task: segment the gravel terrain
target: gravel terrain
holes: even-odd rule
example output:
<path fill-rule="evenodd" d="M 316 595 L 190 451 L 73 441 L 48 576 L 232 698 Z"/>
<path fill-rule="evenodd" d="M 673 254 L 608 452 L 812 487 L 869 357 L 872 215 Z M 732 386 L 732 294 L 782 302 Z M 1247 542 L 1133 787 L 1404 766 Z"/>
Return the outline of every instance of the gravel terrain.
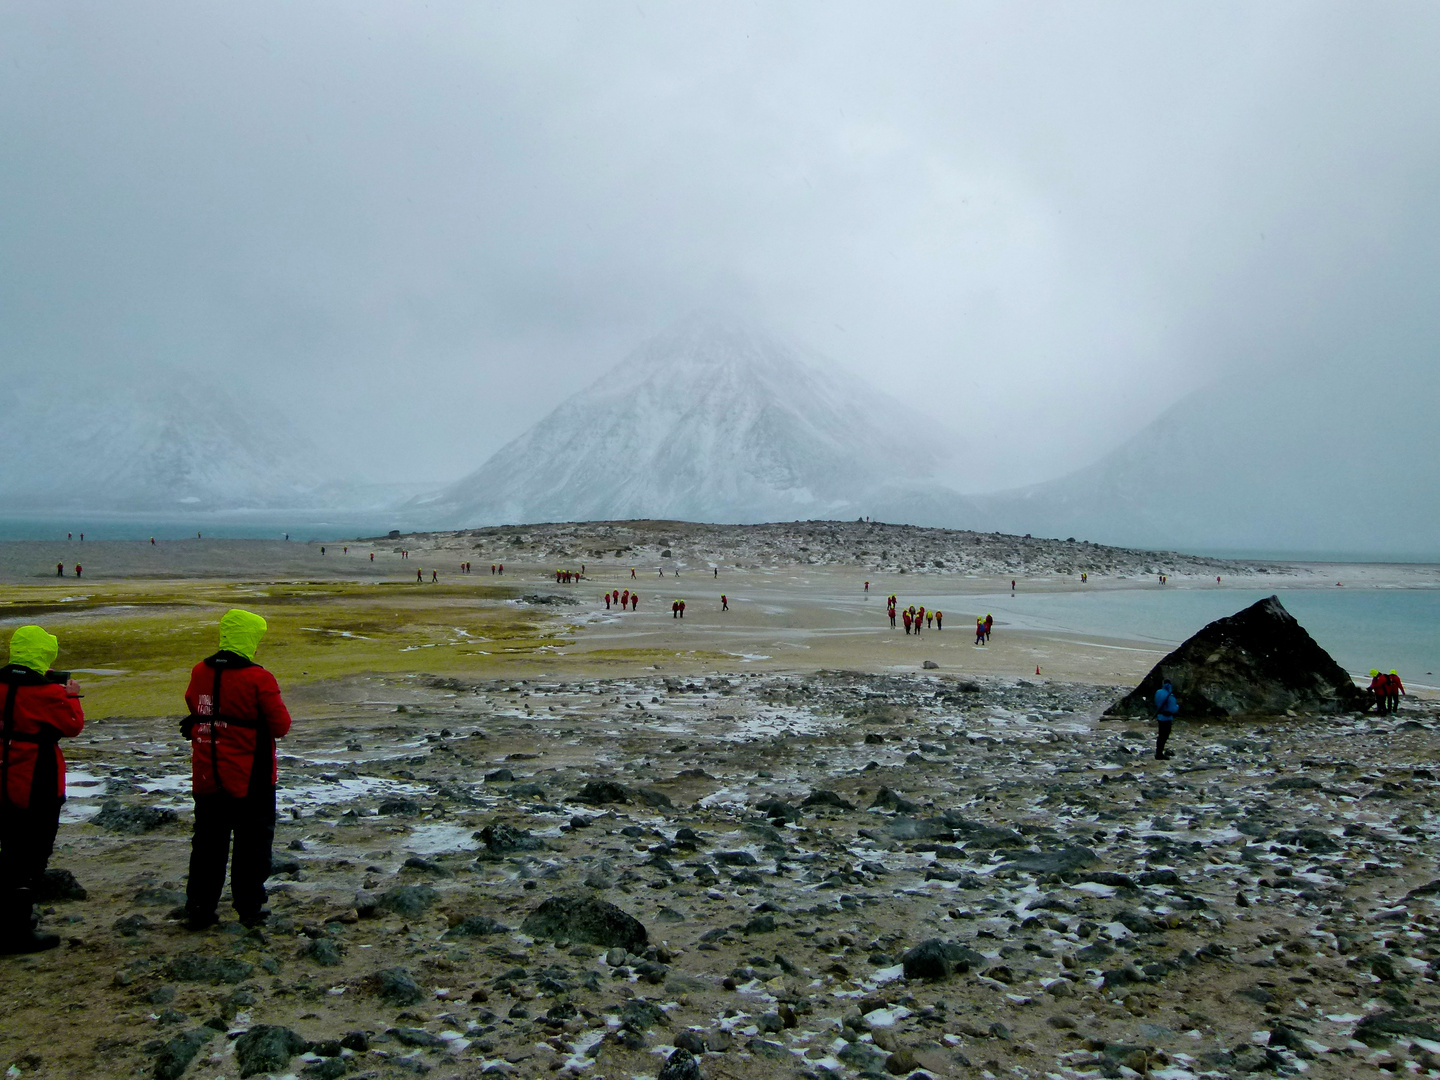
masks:
<path fill-rule="evenodd" d="M 900 1076 L 1050 1077 L 1440 1074 L 1434 752 L 1440 706 L 1408 698 L 1399 715 L 1265 724 L 1177 725 L 1173 761 L 1153 761 L 1148 726 L 1097 719 L 1123 687 L 941 673 L 723 673 L 675 677 L 654 671 L 614 677 L 468 680 L 420 675 L 353 676 L 312 687 L 295 704 L 303 718 L 281 746 L 281 808 L 269 928 L 246 932 L 230 917 L 208 932 L 188 934 L 169 915 L 182 898 L 189 825 L 187 755 L 170 719 L 97 719 L 73 745 L 70 801 L 53 865 L 56 893 L 42 916 L 67 942 L 51 954 L 0 962 L 0 1064 L 12 1077 L 475 1076 L 695 1077 Z"/>

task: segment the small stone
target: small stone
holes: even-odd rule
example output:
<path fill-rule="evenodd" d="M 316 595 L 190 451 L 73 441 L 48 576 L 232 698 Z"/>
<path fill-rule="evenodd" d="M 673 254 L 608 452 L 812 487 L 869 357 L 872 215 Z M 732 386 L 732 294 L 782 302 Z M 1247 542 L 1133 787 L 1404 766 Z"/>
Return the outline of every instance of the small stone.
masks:
<path fill-rule="evenodd" d="M 918 1061 L 913 1052 L 906 1048 L 902 1048 L 890 1054 L 885 1061 L 885 1070 L 893 1075 L 906 1075 L 918 1067 Z"/>

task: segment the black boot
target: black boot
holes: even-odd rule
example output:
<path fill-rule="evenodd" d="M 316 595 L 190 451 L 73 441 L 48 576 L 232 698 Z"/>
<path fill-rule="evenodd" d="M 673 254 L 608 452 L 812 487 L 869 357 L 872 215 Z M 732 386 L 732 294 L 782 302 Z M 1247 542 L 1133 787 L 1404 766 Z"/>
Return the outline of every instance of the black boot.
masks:
<path fill-rule="evenodd" d="M 0 903 L 0 954 L 9 955 L 36 953 L 57 947 L 60 942 L 59 935 L 38 932 L 32 922 L 33 894 L 29 889 L 19 889 L 9 893 Z"/>

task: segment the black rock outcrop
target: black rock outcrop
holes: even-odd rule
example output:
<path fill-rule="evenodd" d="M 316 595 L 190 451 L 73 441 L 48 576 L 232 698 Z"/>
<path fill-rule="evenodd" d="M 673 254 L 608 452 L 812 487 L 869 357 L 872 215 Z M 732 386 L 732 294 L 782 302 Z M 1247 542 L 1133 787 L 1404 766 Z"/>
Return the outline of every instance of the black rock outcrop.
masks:
<path fill-rule="evenodd" d="M 1321 715 L 1363 708 L 1363 694 L 1346 672 L 1307 633 L 1274 595 L 1241 611 L 1207 625 L 1159 663 L 1136 689 L 1112 705 L 1104 715 L 1110 717 L 1153 717 L 1155 695 L 1166 678 L 1172 682 L 1180 707 L 1178 719 L 1218 719 L 1286 715 Z"/>

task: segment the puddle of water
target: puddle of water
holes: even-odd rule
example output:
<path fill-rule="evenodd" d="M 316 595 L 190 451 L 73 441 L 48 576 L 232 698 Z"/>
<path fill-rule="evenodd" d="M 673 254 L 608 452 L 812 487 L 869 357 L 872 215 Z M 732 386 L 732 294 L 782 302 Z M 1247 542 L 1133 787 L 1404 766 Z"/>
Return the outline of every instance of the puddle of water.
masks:
<path fill-rule="evenodd" d="M 419 855 L 436 854 L 457 851 L 468 851 L 480 848 L 480 842 L 473 838 L 471 828 L 452 825 L 437 824 L 416 826 L 403 844 L 404 849 Z"/>

